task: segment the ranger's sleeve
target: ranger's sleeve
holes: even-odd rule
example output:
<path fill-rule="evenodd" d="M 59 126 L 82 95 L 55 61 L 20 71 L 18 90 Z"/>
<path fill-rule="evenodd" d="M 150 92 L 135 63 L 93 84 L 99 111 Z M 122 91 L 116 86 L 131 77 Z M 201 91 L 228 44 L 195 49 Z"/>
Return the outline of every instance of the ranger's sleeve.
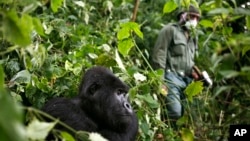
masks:
<path fill-rule="evenodd" d="M 173 27 L 170 25 L 166 25 L 160 32 L 157 39 L 154 47 L 152 53 L 152 64 L 154 69 L 165 69 L 167 55 L 167 51 L 170 45 L 172 39 L 173 33 Z"/>

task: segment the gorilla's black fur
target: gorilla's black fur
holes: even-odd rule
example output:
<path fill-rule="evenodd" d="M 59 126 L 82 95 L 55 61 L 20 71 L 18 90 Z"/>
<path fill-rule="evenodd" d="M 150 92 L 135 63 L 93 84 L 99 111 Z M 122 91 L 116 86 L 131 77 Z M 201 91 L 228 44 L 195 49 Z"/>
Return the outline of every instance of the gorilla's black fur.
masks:
<path fill-rule="evenodd" d="M 129 87 L 112 73 L 112 72 L 107 69 L 103 67 L 93 67 L 86 72 L 82 79 L 79 89 L 79 95 L 76 97 L 71 99 L 61 98 L 56 98 L 51 100 L 46 103 L 42 110 L 70 126 L 71 127 L 76 130 L 82 130 L 90 132 L 98 132 L 104 137 L 111 141 L 134 141 L 138 130 L 138 122 L 129 102 L 128 93 Z"/>

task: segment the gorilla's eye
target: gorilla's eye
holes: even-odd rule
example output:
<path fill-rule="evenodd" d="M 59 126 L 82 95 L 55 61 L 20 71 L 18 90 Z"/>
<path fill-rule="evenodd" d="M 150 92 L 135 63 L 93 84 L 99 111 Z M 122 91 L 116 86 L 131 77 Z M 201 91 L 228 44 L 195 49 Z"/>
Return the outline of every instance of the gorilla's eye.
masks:
<path fill-rule="evenodd" d="M 95 83 L 91 85 L 89 89 L 89 93 L 92 95 L 98 90 L 100 86 L 97 84 Z"/>
<path fill-rule="evenodd" d="M 124 97 L 127 93 L 128 92 L 122 89 L 118 89 L 117 91 L 117 95 L 124 95 Z"/>

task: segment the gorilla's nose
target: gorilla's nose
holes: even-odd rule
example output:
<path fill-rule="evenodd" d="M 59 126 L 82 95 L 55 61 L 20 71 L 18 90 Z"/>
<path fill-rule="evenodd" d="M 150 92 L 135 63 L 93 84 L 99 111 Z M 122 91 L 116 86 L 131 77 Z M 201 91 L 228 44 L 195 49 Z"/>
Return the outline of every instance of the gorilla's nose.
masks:
<path fill-rule="evenodd" d="M 132 108 L 130 104 L 126 102 L 125 101 L 123 105 L 124 107 L 128 112 L 132 112 Z"/>

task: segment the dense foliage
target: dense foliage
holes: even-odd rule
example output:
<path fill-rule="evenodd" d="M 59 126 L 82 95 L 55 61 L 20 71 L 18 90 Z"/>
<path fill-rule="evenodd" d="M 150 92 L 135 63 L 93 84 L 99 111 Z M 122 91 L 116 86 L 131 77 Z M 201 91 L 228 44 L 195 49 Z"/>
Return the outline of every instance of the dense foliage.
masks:
<path fill-rule="evenodd" d="M 42 113 L 39 109 L 47 100 L 53 97 L 71 97 L 76 95 L 78 91 L 78 86 L 81 76 L 87 68 L 96 65 L 100 65 L 108 67 L 131 87 L 130 95 L 132 104 L 139 119 L 140 130 L 137 137 L 137 141 L 168 140 L 179 140 L 190 141 L 196 138 L 200 140 L 220 140 L 227 139 L 230 124 L 250 124 L 249 118 L 250 114 L 249 104 L 250 96 L 250 72 L 250 32 L 250 3 L 243 0 L 196 0 L 168 0 L 164 1 L 146 0 L 135 1 L 129 0 L 81 0 L 77 1 L 71 0 L 0 0 L 0 114 L 0 137 L 1 141 L 14 140 L 42 140 L 54 126 L 58 121 L 51 123 L 44 122 L 40 117 Z M 199 55 L 196 59 L 199 67 L 203 70 L 207 70 L 214 82 L 213 87 L 206 87 L 199 81 L 191 84 L 186 91 L 189 102 L 184 115 L 178 122 L 181 130 L 173 131 L 162 117 L 164 113 L 164 96 L 160 94 L 162 82 L 161 77 L 163 70 L 153 70 L 150 65 L 150 52 L 160 29 L 164 24 L 174 21 L 179 6 L 186 6 L 191 3 L 200 6 L 202 17 L 197 32 L 199 39 Z M 59 137 L 68 140 L 74 140 L 67 132 L 55 133 Z M 84 139 L 88 137 L 87 133 L 80 132 L 79 135 Z M 133 9 L 139 1 L 138 11 Z M 137 15 L 135 21 L 131 20 L 131 16 Z"/>

